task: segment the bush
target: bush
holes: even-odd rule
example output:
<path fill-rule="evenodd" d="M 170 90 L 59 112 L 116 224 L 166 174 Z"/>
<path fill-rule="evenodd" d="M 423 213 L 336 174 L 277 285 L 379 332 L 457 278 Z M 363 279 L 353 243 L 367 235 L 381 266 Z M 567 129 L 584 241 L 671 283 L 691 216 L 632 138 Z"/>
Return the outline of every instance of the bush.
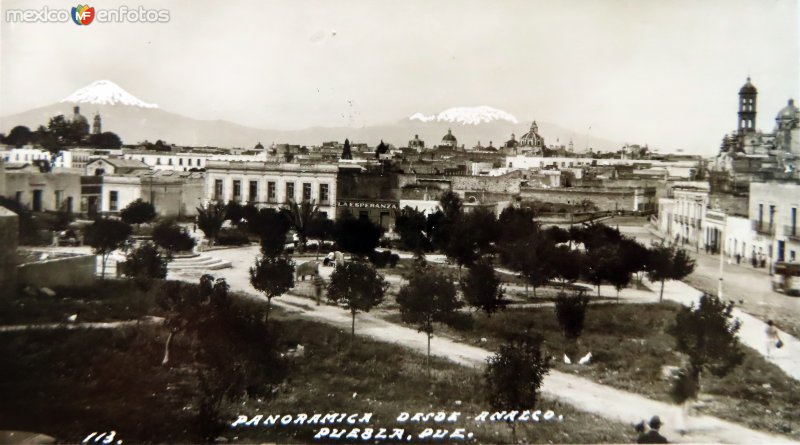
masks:
<path fill-rule="evenodd" d="M 220 245 L 239 246 L 249 244 L 250 240 L 246 231 L 242 229 L 232 228 L 224 228 L 219 231 L 216 240 L 216 244 Z"/>
<path fill-rule="evenodd" d="M 166 220 L 161 222 L 154 227 L 152 233 L 153 241 L 161 248 L 169 252 L 178 252 L 191 251 L 195 245 L 195 241 L 187 231 L 170 220 Z"/>
<path fill-rule="evenodd" d="M 398 264 L 400 258 L 398 254 L 393 253 L 389 250 L 385 250 L 383 251 L 374 251 L 368 255 L 369 260 L 375 267 L 380 268 L 384 268 L 388 267 L 393 268 Z"/>

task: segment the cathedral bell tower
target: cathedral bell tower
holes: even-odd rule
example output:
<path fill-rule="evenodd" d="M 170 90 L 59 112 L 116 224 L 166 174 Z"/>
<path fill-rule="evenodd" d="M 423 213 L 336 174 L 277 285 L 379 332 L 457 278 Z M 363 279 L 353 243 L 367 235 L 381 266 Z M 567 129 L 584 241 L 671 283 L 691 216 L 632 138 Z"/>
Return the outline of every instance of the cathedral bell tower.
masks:
<path fill-rule="evenodd" d="M 749 76 L 745 85 L 740 88 L 739 95 L 738 128 L 739 134 L 755 132 L 756 108 L 757 89 L 753 86 Z"/>

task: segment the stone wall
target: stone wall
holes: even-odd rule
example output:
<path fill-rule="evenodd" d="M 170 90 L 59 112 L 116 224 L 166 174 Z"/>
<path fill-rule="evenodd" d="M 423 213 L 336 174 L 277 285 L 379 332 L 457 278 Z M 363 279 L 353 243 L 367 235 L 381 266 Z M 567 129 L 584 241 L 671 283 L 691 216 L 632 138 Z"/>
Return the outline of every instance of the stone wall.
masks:
<path fill-rule="evenodd" d="M 602 211 L 650 211 L 655 210 L 655 188 L 610 188 L 590 187 L 541 188 L 523 187 L 519 196 L 524 200 L 530 200 L 551 203 L 576 205 L 585 199 L 591 201 Z"/>
<path fill-rule="evenodd" d="M 96 278 L 97 259 L 96 255 L 79 255 L 70 257 L 59 258 L 22 264 L 17 267 L 17 278 L 20 284 L 41 287 L 72 286 L 79 286 L 91 284 Z"/>

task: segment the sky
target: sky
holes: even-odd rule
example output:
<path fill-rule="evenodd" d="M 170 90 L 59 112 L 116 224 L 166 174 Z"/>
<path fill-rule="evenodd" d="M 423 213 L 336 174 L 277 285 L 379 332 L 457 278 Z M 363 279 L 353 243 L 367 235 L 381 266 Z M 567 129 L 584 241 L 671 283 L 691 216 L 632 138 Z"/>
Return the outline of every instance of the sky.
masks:
<path fill-rule="evenodd" d="M 165 1 L 105 1 L 90 6 L 113 10 L 123 5 L 169 11 L 168 23 L 92 23 L 84 27 L 69 23 L 7 23 L 7 9 L 68 9 L 77 4 L 53 0 L 0 0 L 3 12 L 0 33 L 0 116 L 52 104 L 95 80 L 110 79 L 143 101 L 157 104 L 165 110 L 200 119 L 220 119 L 260 128 L 295 129 L 316 126 L 365 126 L 395 122 L 418 112 L 430 115 L 451 107 L 485 105 L 505 110 L 523 121 L 536 119 L 609 139 L 701 154 L 717 152 L 722 135 L 736 129 L 737 92 L 749 75 L 759 91 L 757 126 L 766 131 L 773 130 L 775 116 L 789 98 L 800 97 L 800 11 L 797 0 L 520 0 L 417 0 Z"/>

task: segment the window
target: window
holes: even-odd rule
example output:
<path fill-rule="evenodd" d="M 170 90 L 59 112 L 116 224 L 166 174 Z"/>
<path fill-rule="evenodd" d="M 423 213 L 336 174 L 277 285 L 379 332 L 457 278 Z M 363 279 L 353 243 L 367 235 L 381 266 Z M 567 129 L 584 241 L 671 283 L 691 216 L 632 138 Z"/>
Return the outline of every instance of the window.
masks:
<path fill-rule="evenodd" d="M 234 180 L 233 183 L 233 200 L 238 202 L 240 200 L 241 196 L 241 181 L 239 180 Z"/>
<path fill-rule="evenodd" d="M 252 180 L 249 183 L 249 202 L 254 203 L 258 201 L 258 181 Z"/>
<path fill-rule="evenodd" d="M 116 191 L 110 191 L 109 194 L 109 211 L 117 211 L 118 209 L 118 192 Z"/>
<path fill-rule="evenodd" d="M 268 202 L 273 203 L 275 203 L 277 199 L 276 198 L 276 182 L 272 181 L 270 181 L 267 186 L 268 200 Z"/>
<path fill-rule="evenodd" d="M 21 203 L 22 203 L 23 193 L 22 191 L 17 191 L 15 194 L 15 198 L 16 202 Z"/>
<path fill-rule="evenodd" d="M 759 228 L 762 224 L 763 220 L 763 204 L 759 204 L 758 207 L 758 224 Z"/>
<path fill-rule="evenodd" d="M 312 193 L 310 192 L 312 191 L 312 187 L 310 183 L 303 183 L 303 201 L 310 201 Z"/>
<path fill-rule="evenodd" d="M 156 165 L 161 165 L 161 158 L 159 157 L 157 158 L 156 159 Z"/>
<path fill-rule="evenodd" d="M 776 209 L 774 205 L 770 205 L 769 210 L 770 210 L 769 219 L 769 225 L 770 229 L 772 228 L 773 224 L 773 220 Z"/>
<path fill-rule="evenodd" d="M 63 196 L 63 190 L 56 190 L 55 193 L 55 207 L 54 205 L 55 210 L 59 210 L 62 204 Z"/>
<path fill-rule="evenodd" d="M 192 159 L 190 158 L 188 159 L 187 160 L 187 164 L 188 166 L 192 166 Z"/>
<path fill-rule="evenodd" d="M 797 225 L 797 209 L 798 208 L 795 207 L 791 208 L 790 224 L 791 235 L 794 236 L 798 233 L 796 233 Z"/>
<path fill-rule="evenodd" d="M 329 202 L 329 185 L 327 184 L 321 184 L 320 186 L 319 195 L 319 199 L 321 204 L 328 204 Z"/>
<path fill-rule="evenodd" d="M 295 184 L 292 182 L 287 182 L 286 185 L 286 194 L 285 199 L 287 202 L 296 200 L 295 199 Z"/>
<path fill-rule="evenodd" d="M 214 199 L 217 201 L 222 201 L 223 199 L 223 181 L 220 179 L 216 179 L 215 182 L 214 195 Z"/>
<path fill-rule="evenodd" d="M 173 165 L 173 160 L 172 158 L 168 158 L 168 165 L 171 165 L 169 166 Z"/>
<path fill-rule="evenodd" d="M 182 158 L 178 158 L 180 159 L 178 161 L 180 162 L 177 164 L 182 166 L 183 164 L 183 160 Z"/>

